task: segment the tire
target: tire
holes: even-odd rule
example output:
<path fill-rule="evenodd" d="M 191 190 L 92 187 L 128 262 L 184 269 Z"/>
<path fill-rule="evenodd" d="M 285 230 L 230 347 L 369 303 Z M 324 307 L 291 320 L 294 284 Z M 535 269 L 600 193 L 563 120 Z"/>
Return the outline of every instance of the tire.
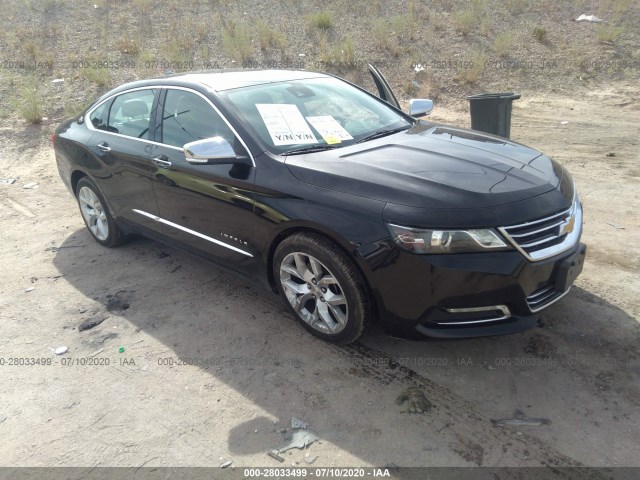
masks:
<path fill-rule="evenodd" d="M 108 247 L 115 247 L 121 244 L 125 241 L 125 235 L 115 222 L 101 193 L 92 181 L 88 177 L 83 177 L 78 182 L 76 189 L 76 196 L 80 210 L 81 215 L 89 231 L 95 240 L 102 245 Z"/>
<path fill-rule="evenodd" d="M 336 244 L 321 236 L 308 233 L 299 233 L 288 237 L 280 243 L 274 254 L 273 271 L 278 290 L 288 308 L 307 330 L 323 340 L 339 344 L 348 344 L 359 338 L 368 325 L 370 317 L 370 302 L 362 275 Z"/>

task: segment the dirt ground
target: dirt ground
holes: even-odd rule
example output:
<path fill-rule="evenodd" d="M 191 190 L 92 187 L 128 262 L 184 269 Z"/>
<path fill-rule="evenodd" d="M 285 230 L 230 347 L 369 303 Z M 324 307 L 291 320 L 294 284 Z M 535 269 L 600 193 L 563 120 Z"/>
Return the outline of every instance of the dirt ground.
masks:
<path fill-rule="evenodd" d="M 187 254 L 139 237 L 117 249 L 105 249 L 90 239 L 73 200 L 59 180 L 47 134 L 54 126 L 0 128 L 0 177 L 18 179 L 13 185 L 0 185 L 1 240 L 0 329 L 0 464 L 8 466 L 216 466 L 231 460 L 234 466 L 541 466 L 640 466 L 640 294 L 639 196 L 640 192 L 640 105 L 638 86 L 619 84 L 580 98 L 526 97 L 514 104 L 512 138 L 539 149 L 568 166 L 575 179 L 585 208 L 584 240 L 588 245 L 587 264 L 569 296 L 543 313 L 539 327 L 523 334 L 470 340 L 409 342 L 392 338 L 375 329 L 354 346 L 336 347 L 313 338 L 289 316 L 277 297 Z M 281 464 L 264 453 L 287 443 L 291 416 L 306 420 L 321 439 L 304 450 L 290 450 Z M 396 398 L 413 386 L 421 390 L 432 407 L 422 414 L 406 414 Z M 550 421 L 540 426 L 496 427 L 490 419 L 512 418 L 515 411 Z M 468 126 L 466 112 L 435 108 L 433 120 Z M 90 330 L 79 332 L 79 324 L 88 319 L 105 320 Z M 68 346 L 68 353 L 56 357 L 51 349 Z M 35 181 L 37 189 L 22 188 Z"/>

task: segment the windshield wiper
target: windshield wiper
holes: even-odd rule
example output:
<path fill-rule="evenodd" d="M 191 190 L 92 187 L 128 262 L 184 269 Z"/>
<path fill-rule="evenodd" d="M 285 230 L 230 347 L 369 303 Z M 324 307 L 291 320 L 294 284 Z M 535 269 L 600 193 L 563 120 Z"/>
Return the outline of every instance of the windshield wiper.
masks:
<path fill-rule="evenodd" d="M 377 131 L 357 141 L 356 143 L 360 143 L 386 136 L 403 131 L 409 129 L 412 125 L 404 126 L 393 129 L 390 129 Z"/>
<path fill-rule="evenodd" d="M 340 147 L 341 145 L 319 145 L 307 146 L 293 149 L 280 154 L 285 156 L 289 155 L 292 155 L 310 153 L 322 151 Z"/>

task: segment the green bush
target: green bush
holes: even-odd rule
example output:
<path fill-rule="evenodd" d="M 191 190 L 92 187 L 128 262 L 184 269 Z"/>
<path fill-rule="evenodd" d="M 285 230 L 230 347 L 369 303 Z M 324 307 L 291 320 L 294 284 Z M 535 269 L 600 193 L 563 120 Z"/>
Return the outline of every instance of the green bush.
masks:
<path fill-rule="evenodd" d="M 548 33 L 546 29 L 542 27 L 539 26 L 535 26 L 533 30 L 533 35 L 536 40 L 541 43 L 546 43 L 548 40 L 547 33 Z"/>
<path fill-rule="evenodd" d="M 474 12 L 470 10 L 460 12 L 456 13 L 454 17 L 454 26 L 457 31 L 465 35 L 469 34 L 477 23 L 479 22 L 479 18 Z"/>
<path fill-rule="evenodd" d="M 332 21 L 332 17 L 330 12 L 326 11 L 323 11 L 310 15 L 309 20 L 310 27 L 314 27 L 318 29 L 325 30 L 331 29 L 333 24 Z"/>
<path fill-rule="evenodd" d="M 38 81 L 34 78 L 29 81 L 19 89 L 17 98 L 15 100 L 15 106 L 21 117 L 29 123 L 34 124 L 38 124 L 42 122 L 42 98 L 39 91 Z"/>
<path fill-rule="evenodd" d="M 249 30 L 244 24 L 235 24 L 227 27 L 223 33 L 223 46 L 228 55 L 238 61 L 243 62 L 250 58 L 252 51 L 252 45 Z"/>

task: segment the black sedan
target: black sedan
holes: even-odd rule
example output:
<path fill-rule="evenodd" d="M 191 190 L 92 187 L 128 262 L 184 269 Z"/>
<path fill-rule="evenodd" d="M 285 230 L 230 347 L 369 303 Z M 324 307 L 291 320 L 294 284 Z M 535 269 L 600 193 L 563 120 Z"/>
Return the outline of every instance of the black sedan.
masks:
<path fill-rule="evenodd" d="M 78 202 L 83 219 L 95 240 L 108 248 L 121 244 L 128 234 L 140 234 L 187 249 L 279 292 L 293 315 L 312 333 L 331 342 L 346 343 L 356 340 L 370 323 L 379 320 L 391 334 L 412 337 L 456 337 L 490 335 L 521 331 L 534 325 L 537 313 L 566 295 L 583 266 L 585 247 L 581 242 L 582 210 L 573 181 L 564 168 L 540 152 L 497 136 L 418 120 L 432 109 L 430 100 L 411 100 L 408 115 L 402 112 L 386 80 L 371 66 L 379 96 L 331 75 L 300 71 L 251 71 L 192 73 L 125 84 L 103 95 L 80 116 L 63 122 L 53 136 L 59 175 Z"/>

